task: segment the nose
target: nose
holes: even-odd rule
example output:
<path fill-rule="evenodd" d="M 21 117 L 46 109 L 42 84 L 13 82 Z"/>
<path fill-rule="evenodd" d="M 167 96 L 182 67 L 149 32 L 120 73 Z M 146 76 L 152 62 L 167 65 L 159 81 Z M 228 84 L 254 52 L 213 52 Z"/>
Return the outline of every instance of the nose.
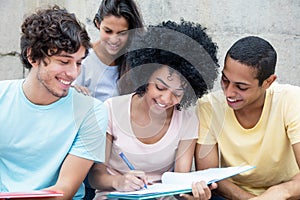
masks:
<path fill-rule="evenodd" d="M 111 35 L 110 40 L 111 43 L 117 43 L 120 39 L 118 34 L 113 34 L 115 35 Z"/>
<path fill-rule="evenodd" d="M 80 72 L 80 67 L 78 67 L 77 63 L 72 63 L 71 65 L 67 67 L 66 71 L 66 75 L 71 78 L 74 79 L 76 79 Z"/>
<path fill-rule="evenodd" d="M 222 86 L 224 93 L 226 97 L 232 97 L 236 95 L 236 91 L 234 90 L 236 90 L 234 85 L 230 83 L 226 85 L 224 85 Z"/>
<path fill-rule="evenodd" d="M 175 105 L 179 103 L 180 103 L 178 99 L 173 93 L 171 90 L 166 90 L 161 96 L 162 103 L 166 104 L 167 105 Z"/>

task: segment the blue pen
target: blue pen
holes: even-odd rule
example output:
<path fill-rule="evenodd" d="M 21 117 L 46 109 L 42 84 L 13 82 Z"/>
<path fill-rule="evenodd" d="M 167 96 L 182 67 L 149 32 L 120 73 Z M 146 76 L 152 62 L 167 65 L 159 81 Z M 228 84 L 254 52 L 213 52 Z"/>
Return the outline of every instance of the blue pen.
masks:
<path fill-rule="evenodd" d="M 131 170 L 135 170 L 135 167 L 132 165 L 122 151 L 120 154 L 119 152 L 119 154 L 122 159 L 126 164 L 129 168 Z M 144 186 L 147 190 L 147 185 L 145 182 Z"/>

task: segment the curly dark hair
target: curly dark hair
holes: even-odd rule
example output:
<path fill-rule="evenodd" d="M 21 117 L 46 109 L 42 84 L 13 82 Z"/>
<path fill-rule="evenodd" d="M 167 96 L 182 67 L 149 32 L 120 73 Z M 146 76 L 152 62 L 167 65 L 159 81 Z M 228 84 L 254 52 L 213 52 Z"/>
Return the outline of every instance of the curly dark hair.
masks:
<path fill-rule="evenodd" d="M 154 71 L 163 65 L 166 65 L 170 67 L 179 74 L 181 75 L 181 80 L 187 83 L 182 101 L 177 108 L 186 108 L 196 103 L 196 100 L 201 97 L 211 89 L 218 75 L 219 69 L 217 55 L 217 46 L 205 32 L 205 29 L 200 24 L 184 21 L 183 18 L 179 24 L 170 21 L 164 22 L 156 26 L 150 26 L 147 31 L 143 36 L 137 36 L 133 41 L 127 56 L 127 63 L 130 68 L 130 70 L 119 84 L 124 84 L 131 89 L 130 90 L 142 95 L 146 92 L 148 84 L 148 80 Z"/>
<path fill-rule="evenodd" d="M 84 25 L 77 20 L 74 14 L 68 12 L 67 10 L 56 5 L 46 9 L 37 10 L 37 12 L 30 15 L 26 18 L 21 26 L 22 33 L 20 41 L 21 53 L 21 60 L 25 68 L 31 69 L 31 64 L 27 61 L 29 56 L 34 62 L 38 62 L 43 61 L 46 65 L 45 59 L 54 55 L 56 55 L 64 51 L 71 54 L 77 52 L 81 45 L 86 48 L 86 54 L 87 56 L 88 50 L 91 46 L 90 39 Z M 30 48 L 30 55 L 28 55 L 28 51 Z"/>

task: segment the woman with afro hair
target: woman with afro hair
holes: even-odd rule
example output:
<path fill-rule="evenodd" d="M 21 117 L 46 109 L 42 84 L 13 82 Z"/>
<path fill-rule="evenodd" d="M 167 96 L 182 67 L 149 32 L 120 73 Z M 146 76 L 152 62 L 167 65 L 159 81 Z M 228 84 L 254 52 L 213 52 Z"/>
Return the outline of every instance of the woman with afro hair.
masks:
<path fill-rule="evenodd" d="M 127 59 L 127 63 L 130 69 L 119 81 L 119 86 L 131 94 L 111 98 L 105 101 L 109 111 L 109 125 L 107 131 L 106 162 L 94 165 L 89 175 L 89 180 L 92 186 L 97 189 L 95 199 L 103 199 L 108 191 L 132 191 L 142 189 L 144 185 L 161 181 L 161 175 L 166 171 L 189 172 L 191 168 L 198 130 L 199 123 L 196 113 L 195 106 L 196 100 L 211 89 L 218 74 L 217 46 L 205 32 L 201 25 L 182 20 L 179 24 L 170 21 L 162 23 L 156 26 L 149 26 L 145 34 L 137 36 L 132 42 Z M 210 189 L 203 181 L 192 187 L 200 187 L 193 196 L 202 199 L 209 199 L 211 195 Z M 119 154 L 124 153 L 136 170 L 130 170 Z M 212 187 L 216 187 L 215 183 Z"/>

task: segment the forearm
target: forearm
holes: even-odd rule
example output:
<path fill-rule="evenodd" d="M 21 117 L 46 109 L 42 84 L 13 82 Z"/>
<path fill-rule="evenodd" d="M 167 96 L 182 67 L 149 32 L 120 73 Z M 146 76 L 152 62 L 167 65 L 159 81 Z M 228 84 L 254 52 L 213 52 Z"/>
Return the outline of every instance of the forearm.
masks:
<path fill-rule="evenodd" d="M 92 169 L 89 174 L 88 176 L 88 180 L 91 187 L 98 190 L 114 190 L 113 183 L 117 178 L 117 176 L 121 176 L 119 175 L 112 175 L 108 174 L 105 170 L 104 172 L 103 169 Z"/>
<path fill-rule="evenodd" d="M 68 186 L 59 186 L 55 185 L 44 189 L 45 190 L 52 190 L 54 191 L 63 192 L 63 196 L 61 197 L 53 197 L 49 198 L 51 197 L 43 198 L 38 198 L 38 200 L 67 200 L 72 199 L 74 195 L 73 196 L 73 192 L 75 194 L 70 187 L 69 189 Z"/>
<path fill-rule="evenodd" d="M 190 172 L 192 167 L 194 151 L 195 151 L 196 140 L 194 139 L 192 140 L 184 140 L 180 141 L 179 147 L 176 156 L 176 160 L 174 170 L 174 172 Z"/>
<path fill-rule="evenodd" d="M 275 185 L 266 190 L 262 195 L 260 195 L 261 198 L 259 199 L 265 198 L 263 199 L 267 199 L 272 196 L 276 197 L 278 199 L 300 199 L 300 173 L 297 174 L 297 175 L 293 177 L 290 181 Z"/>
<path fill-rule="evenodd" d="M 93 161 L 89 160 L 69 154 L 68 154 L 60 170 L 60 172 L 57 181 L 54 185 L 43 189 L 53 190 L 61 192 L 64 194 L 62 198 L 54 198 L 57 199 L 72 199 L 74 195 L 75 195 L 87 174 L 93 163 Z"/>
<path fill-rule="evenodd" d="M 46 197 L 40 198 L 34 197 L 35 200 L 69 200 L 73 198 L 65 198 L 64 196 L 62 197 Z M 26 198 L 8 198 L 11 200 L 23 200 Z M 6 199 L 1 199 L 0 197 L 0 200 L 4 200 Z"/>
<path fill-rule="evenodd" d="M 218 149 L 216 144 L 212 145 L 205 145 L 197 144 L 195 152 L 195 159 L 196 169 L 199 170 L 207 169 L 217 167 L 219 166 L 219 164 Z M 236 199 L 248 199 L 254 197 L 254 195 L 252 195 L 230 181 L 228 180 L 225 180 L 217 182 L 218 187 L 214 190 L 213 191 L 226 198 L 227 199 L 235 200 Z M 203 153 L 203 152 L 209 152 L 204 154 Z"/>
<path fill-rule="evenodd" d="M 228 180 L 224 180 L 217 183 L 219 187 L 214 191 L 216 192 L 221 196 L 227 198 L 225 199 L 238 200 L 249 199 L 256 196 L 244 190 L 230 181 Z"/>

